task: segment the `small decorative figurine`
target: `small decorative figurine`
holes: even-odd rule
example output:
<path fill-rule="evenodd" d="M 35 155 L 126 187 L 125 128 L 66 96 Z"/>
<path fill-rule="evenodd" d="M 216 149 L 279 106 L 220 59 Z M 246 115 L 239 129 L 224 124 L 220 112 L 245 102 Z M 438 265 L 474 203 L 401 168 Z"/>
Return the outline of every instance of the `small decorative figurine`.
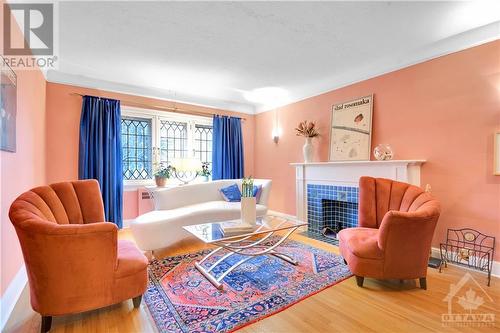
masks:
<path fill-rule="evenodd" d="M 390 145 L 386 144 L 379 144 L 374 148 L 374 152 L 373 153 L 375 158 L 380 161 L 390 160 L 393 158 L 394 154 L 392 149 Z"/>

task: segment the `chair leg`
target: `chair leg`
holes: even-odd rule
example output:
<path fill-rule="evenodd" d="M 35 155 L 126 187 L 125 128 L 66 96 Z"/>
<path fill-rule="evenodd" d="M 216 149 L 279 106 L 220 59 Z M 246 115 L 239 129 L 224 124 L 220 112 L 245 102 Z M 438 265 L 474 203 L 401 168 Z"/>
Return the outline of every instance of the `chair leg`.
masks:
<path fill-rule="evenodd" d="M 420 288 L 424 290 L 427 290 L 427 284 L 425 276 L 424 278 L 420 278 L 419 280 Z"/>
<path fill-rule="evenodd" d="M 41 327 L 40 332 L 43 333 L 49 332 L 51 328 L 52 320 L 52 316 L 42 316 L 41 321 Z"/>
<path fill-rule="evenodd" d="M 138 295 L 140 296 L 135 297 L 132 299 L 134 307 L 135 308 L 139 308 L 140 305 L 142 300 L 142 295 Z"/>
<path fill-rule="evenodd" d="M 356 280 L 358 286 L 361 287 L 363 286 L 364 278 L 365 277 L 359 276 L 355 276 Z"/>

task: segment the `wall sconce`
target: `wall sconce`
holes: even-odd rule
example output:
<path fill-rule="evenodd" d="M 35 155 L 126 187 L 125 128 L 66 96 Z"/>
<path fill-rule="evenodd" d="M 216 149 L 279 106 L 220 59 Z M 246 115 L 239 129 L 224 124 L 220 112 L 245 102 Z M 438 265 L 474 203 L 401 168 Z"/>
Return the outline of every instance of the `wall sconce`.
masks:
<path fill-rule="evenodd" d="M 279 138 L 281 133 L 281 130 L 278 128 L 274 128 L 272 131 L 272 136 L 274 143 L 278 144 L 277 143 L 279 142 Z"/>
<path fill-rule="evenodd" d="M 280 135 L 281 135 L 281 129 L 279 126 L 279 120 L 278 109 L 275 109 L 274 112 L 274 120 L 273 124 L 272 137 L 275 144 L 278 144 Z"/>

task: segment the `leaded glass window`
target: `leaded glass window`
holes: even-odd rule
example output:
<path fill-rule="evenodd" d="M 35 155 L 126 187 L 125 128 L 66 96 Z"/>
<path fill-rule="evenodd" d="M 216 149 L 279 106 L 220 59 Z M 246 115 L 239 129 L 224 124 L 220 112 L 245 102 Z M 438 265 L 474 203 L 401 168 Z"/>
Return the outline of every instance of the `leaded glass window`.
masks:
<path fill-rule="evenodd" d="M 122 166 L 123 176 L 125 180 L 143 180 L 152 178 L 152 120 L 147 118 L 129 117 L 122 117 L 121 122 L 122 142 L 123 164 Z"/>
<path fill-rule="evenodd" d="M 176 158 L 189 158 L 194 157 L 198 158 L 203 162 L 211 163 L 212 153 L 212 128 L 210 120 L 204 117 L 187 116 L 178 114 L 148 110 L 132 110 L 122 109 L 122 118 L 121 122 L 122 134 L 123 164 L 123 172 L 124 180 L 130 184 L 151 184 L 154 177 L 154 172 L 160 164 L 167 165 L 172 164 Z"/>
<path fill-rule="evenodd" d="M 161 162 L 167 165 L 172 163 L 175 158 L 187 157 L 188 147 L 188 124 L 184 122 L 165 120 L 160 120 L 160 162 Z"/>
<path fill-rule="evenodd" d="M 194 147 L 195 157 L 199 158 L 203 162 L 208 162 L 211 169 L 212 155 L 212 126 L 206 125 L 202 125 L 196 124 L 194 134 Z"/>

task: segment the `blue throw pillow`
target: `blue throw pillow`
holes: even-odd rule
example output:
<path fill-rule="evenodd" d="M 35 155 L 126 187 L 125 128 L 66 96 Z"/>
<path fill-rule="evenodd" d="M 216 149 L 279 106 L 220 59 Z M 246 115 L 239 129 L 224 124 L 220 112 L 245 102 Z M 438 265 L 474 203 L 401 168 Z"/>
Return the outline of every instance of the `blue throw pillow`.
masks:
<path fill-rule="evenodd" d="M 232 184 L 232 185 L 222 188 L 219 190 L 224 199 L 228 202 L 240 202 L 241 200 L 241 193 L 237 184 Z"/>

